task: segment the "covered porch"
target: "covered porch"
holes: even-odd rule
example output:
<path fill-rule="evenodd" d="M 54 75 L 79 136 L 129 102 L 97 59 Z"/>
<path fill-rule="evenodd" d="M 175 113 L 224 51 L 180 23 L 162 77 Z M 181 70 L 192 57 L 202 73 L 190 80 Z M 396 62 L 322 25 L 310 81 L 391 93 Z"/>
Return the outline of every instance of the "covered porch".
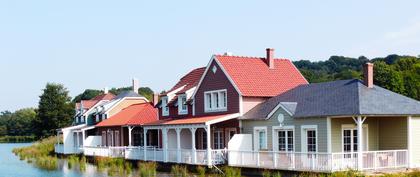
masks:
<path fill-rule="evenodd" d="M 84 142 L 84 133 L 83 128 L 86 128 L 87 126 L 83 124 L 79 125 L 64 128 L 60 129 L 57 129 L 57 143 L 54 148 L 55 153 L 62 154 L 77 154 L 82 153 L 82 149 Z"/>
<path fill-rule="evenodd" d="M 159 135 L 157 138 L 159 143 L 158 146 L 127 146 L 125 152 L 125 158 L 135 160 L 154 161 L 178 163 L 202 165 L 207 165 L 222 164 L 226 162 L 226 147 L 231 137 L 239 131 L 237 118 L 239 116 L 235 114 L 230 114 L 228 115 L 224 115 L 176 119 L 170 119 L 157 121 L 143 126 L 143 138 L 149 131 L 157 131 Z M 143 143 L 147 145 L 149 139 L 144 138 Z"/>

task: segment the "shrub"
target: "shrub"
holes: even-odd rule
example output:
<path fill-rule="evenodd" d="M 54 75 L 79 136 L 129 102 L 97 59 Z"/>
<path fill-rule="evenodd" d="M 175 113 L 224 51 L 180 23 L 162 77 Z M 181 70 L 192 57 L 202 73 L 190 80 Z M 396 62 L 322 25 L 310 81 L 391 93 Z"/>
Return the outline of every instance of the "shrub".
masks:
<path fill-rule="evenodd" d="M 87 157 L 83 156 L 82 157 L 80 160 L 80 169 L 81 171 L 85 171 L 86 169 L 86 162 L 87 164 L 86 158 Z"/>

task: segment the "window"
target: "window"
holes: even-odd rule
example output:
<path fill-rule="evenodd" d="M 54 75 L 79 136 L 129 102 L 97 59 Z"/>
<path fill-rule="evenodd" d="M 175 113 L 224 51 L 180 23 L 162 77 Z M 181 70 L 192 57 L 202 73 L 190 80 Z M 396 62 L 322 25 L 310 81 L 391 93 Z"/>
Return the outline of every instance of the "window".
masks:
<path fill-rule="evenodd" d="M 82 116 L 81 121 L 83 124 L 85 121 L 85 116 Z"/>
<path fill-rule="evenodd" d="M 168 104 L 168 98 L 166 97 L 164 97 L 161 99 L 162 103 L 162 116 L 168 116 L 169 114 L 169 108 L 167 104 Z"/>
<path fill-rule="evenodd" d="M 133 145 L 136 146 L 143 146 L 143 139 L 144 141 L 143 136 L 143 132 L 139 131 L 133 131 L 133 138 L 132 136 L 133 140 Z"/>
<path fill-rule="evenodd" d="M 278 139 L 279 151 L 294 151 L 294 144 L 293 131 L 291 130 L 280 130 L 282 131 L 278 131 Z"/>
<path fill-rule="evenodd" d="M 99 114 L 97 114 L 96 116 L 95 114 L 96 119 L 96 123 L 97 122 L 101 121 L 99 119 Z"/>
<path fill-rule="evenodd" d="M 349 125 L 345 124 L 346 125 L 342 125 L 342 138 L 343 152 L 348 152 L 346 153 L 354 152 L 358 151 L 358 131 L 356 127 L 356 126 L 348 124 Z M 365 152 L 368 148 L 368 127 L 367 125 L 363 125 L 363 148 L 362 148 Z M 346 157 L 351 157 L 350 154 L 347 154 Z"/>
<path fill-rule="evenodd" d="M 264 131 L 260 131 L 259 134 L 259 149 L 266 149 L 266 145 L 265 147 L 266 141 L 266 137 L 265 139 L 266 135 L 266 132 Z"/>
<path fill-rule="evenodd" d="M 226 111 L 227 109 L 227 96 L 226 89 L 222 90 L 210 91 L 204 93 L 204 97 L 205 109 L 206 112 L 213 112 Z"/>
<path fill-rule="evenodd" d="M 215 131 L 214 134 L 214 148 L 217 149 L 223 149 L 224 147 L 224 140 L 223 131 L 222 131 L 218 130 L 220 131 Z"/>
<path fill-rule="evenodd" d="M 267 127 L 254 127 L 254 150 L 268 149 L 267 148 Z"/>
<path fill-rule="evenodd" d="M 113 134 L 113 132 L 112 131 L 108 131 L 107 135 L 108 133 L 107 142 L 107 146 L 112 146 Z"/>
<path fill-rule="evenodd" d="M 188 112 L 187 98 L 186 95 L 180 95 L 182 96 L 178 96 L 178 114 L 187 114 Z"/>
<path fill-rule="evenodd" d="M 310 152 L 315 152 L 317 151 L 316 142 L 316 131 L 314 130 L 308 130 L 306 131 L 307 143 L 307 151 Z"/>

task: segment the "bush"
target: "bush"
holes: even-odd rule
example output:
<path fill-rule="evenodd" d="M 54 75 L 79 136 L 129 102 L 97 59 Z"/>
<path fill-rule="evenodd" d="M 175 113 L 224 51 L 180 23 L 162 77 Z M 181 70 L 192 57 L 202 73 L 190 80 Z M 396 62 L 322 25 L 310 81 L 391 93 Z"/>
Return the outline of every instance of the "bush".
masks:
<path fill-rule="evenodd" d="M 87 170 L 86 169 L 86 165 L 87 161 L 85 156 L 82 156 L 81 160 L 80 158 L 80 163 L 79 167 L 80 165 L 80 170 L 83 171 Z"/>

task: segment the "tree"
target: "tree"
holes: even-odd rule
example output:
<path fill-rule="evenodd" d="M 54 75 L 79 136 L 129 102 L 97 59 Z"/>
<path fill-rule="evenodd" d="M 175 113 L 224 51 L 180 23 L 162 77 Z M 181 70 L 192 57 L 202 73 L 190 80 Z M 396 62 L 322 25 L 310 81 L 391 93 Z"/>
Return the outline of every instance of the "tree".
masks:
<path fill-rule="evenodd" d="M 65 127 L 71 125 L 73 119 L 74 113 L 74 106 L 72 102 L 71 104 L 71 99 L 68 95 L 68 91 L 63 85 L 59 84 L 51 83 L 47 83 L 45 89 L 43 89 L 43 93 L 40 97 L 36 119 L 35 123 L 36 127 L 36 136 L 41 137 L 49 136 L 55 134 L 55 130 L 59 128 Z"/>
<path fill-rule="evenodd" d="M 78 95 L 73 99 L 73 103 L 76 103 L 81 101 L 82 100 L 89 100 L 99 95 L 104 93 L 103 91 L 99 90 L 90 89 L 86 89 L 83 93 Z"/>

